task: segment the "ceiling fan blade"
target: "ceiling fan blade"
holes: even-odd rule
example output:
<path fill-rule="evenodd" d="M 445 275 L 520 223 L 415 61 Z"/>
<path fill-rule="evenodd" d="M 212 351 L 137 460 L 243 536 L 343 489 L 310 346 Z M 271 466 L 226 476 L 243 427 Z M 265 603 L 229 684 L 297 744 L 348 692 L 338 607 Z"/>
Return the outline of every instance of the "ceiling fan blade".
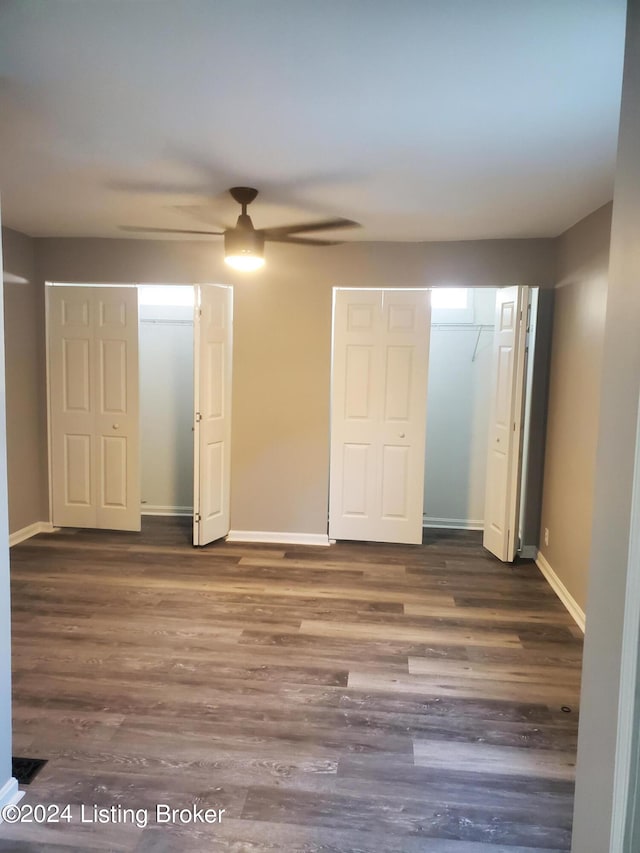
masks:
<path fill-rule="evenodd" d="M 224 232 L 216 231 L 194 230 L 150 227 L 128 226 L 119 226 L 120 230 L 139 233 L 144 232 L 169 233 L 215 236 L 223 236 Z"/>
<path fill-rule="evenodd" d="M 336 219 L 293 225 L 262 229 L 266 239 L 289 234 L 304 233 L 325 230 L 332 230 L 345 228 L 360 227 L 359 223 L 348 219 L 340 218 Z"/>
<path fill-rule="evenodd" d="M 289 237 L 285 235 L 279 236 L 270 236 L 265 234 L 265 240 L 272 242 L 296 244 L 300 245 L 321 246 L 342 245 L 344 241 L 336 240 L 327 240 L 308 238 L 300 238 L 293 236 Z"/>

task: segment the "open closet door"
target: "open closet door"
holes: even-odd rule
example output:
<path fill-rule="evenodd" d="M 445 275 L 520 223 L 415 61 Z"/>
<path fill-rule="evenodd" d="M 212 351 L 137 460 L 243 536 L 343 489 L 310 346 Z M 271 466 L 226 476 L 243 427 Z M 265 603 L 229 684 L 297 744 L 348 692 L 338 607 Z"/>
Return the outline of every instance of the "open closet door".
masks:
<path fill-rule="evenodd" d="M 48 317 L 52 517 L 53 525 L 140 531 L 140 487 L 137 288 L 133 287 L 88 287 L 54 286 L 49 288 Z"/>
<path fill-rule="evenodd" d="M 194 402 L 195 408 L 194 431 L 194 513 L 193 544 L 201 546 L 227 535 L 230 525 L 230 430 L 231 396 L 232 321 L 233 289 L 229 287 L 210 285 L 196 285 L 194 336 Z"/>
<path fill-rule="evenodd" d="M 514 561 L 517 548 L 517 526 L 522 438 L 522 419 L 526 356 L 528 288 L 515 286 L 497 290 L 496 298 L 496 319 L 493 346 L 493 366 L 487 462 L 483 545 L 501 560 L 507 562 Z"/>
<path fill-rule="evenodd" d="M 430 293 L 425 290 L 336 290 L 334 306 L 331 422 L 329 534 L 331 538 L 414 544 L 422 542 L 427 377 L 430 327 Z"/>

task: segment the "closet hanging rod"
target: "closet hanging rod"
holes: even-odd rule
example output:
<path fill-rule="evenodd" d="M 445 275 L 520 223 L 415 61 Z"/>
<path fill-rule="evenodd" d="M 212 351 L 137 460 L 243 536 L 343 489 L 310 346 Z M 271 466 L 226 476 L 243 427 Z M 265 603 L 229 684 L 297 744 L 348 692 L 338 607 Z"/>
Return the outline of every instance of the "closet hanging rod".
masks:
<path fill-rule="evenodd" d="M 478 331 L 493 330 L 496 326 L 493 324 L 474 324 L 452 323 L 440 323 L 436 322 L 431 324 L 431 328 L 448 329 L 452 331 L 460 331 L 471 330 Z"/>
<path fill-rule="evenodd" d="M 179 326 L 193 326 L 194 322 L 193 320 L 184 320 L 160 319 L 140 318 L 139 321 L 140 324 L 165 325 Z"/>

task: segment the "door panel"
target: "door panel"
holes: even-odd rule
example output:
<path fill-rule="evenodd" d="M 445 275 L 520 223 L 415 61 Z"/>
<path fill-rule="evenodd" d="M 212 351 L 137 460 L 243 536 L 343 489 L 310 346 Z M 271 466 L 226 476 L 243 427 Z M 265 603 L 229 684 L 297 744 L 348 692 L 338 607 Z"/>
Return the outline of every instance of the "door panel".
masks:
<path fill-rule="evenodd" d="M 409 347 L 402 347 L 392 346 L 387 348 L 386 357 L 385 394 L 384 419 L 388 422 L 407 422 L 411 414 L 411 404 L 413 364 L 413 349 Z"/>
<path fill-rule="evenodd" d="M 64 435 L 64 473 L 65 503 L 70 506 L 91 507 L 92 500 L 91 495 L 92 488 L 91 465 L 91 455 L 92 435 Z"/>
<path fill-rule="evenodd" d="M 337 290 L 335 294 L 332 382 L 331 458 L 329 532 L 331 538 L 414 543 L 422 542 L 422 520 L 427 373 L 429 340 L 429 297 L 427 291 L 395 291 Z"/>
<path fill-rule="evenodd" d="M 382 475 L 382 496 L 383 517 L 389 541 L 417 544 L 422 543 L 426 428 L 426 408 L 430 330 L 430 293 L 426 291 L 391 291 L 383 291 L 382 320 L 385 373 L 385 402 L 382 413 L 383 470 Z"/>
<path fill-rule="evenodd" d="M 127 396 L 126 363 L 127 357 L 126 344 L 122 341 L 107 340 L 99 342 L 100 350 L 100 362 L 101 380 L 100 384 L 101 392 L 101 414 L 119 414 L 126 413 L 127 407 Z"/>
<path fill-rule="evenodd" d="M 384 445 L 382 455 L 382 518 L 387 520 L 394 519 L 408 520 L 408 514 L 407 499 L 409 491 L 408 479 L 409 475 L 408 463 L 409 459 L 409 447 Z"/>
<path fill-rule="evenodd" d="M 205 512 L 204 517 L 205 523 L 213 519 L 220 517 L 224 510 L 223 484 L 225 472 L 224 449 L 224 441 L 209 443 L 206 447 L 207 458 L 204 465 L 204 469 L 207 474 L 206 481 L 206 491 L 207 497 L 204 502 Z"/>
<path fill-rule="evenodd" d="M 345 415 L 346 419 L 372 419 L 372 397 L 371 393 L 373 348 L 369 346 L 357 345 L 349 345 L 346 350 L 345 400 L 344 398 Z"/>
<path fill-rule="evenodd" d="M 99 356 L 97 360 L 97 427 L 99 439 L 99 497 L 97 509 L 97 526 L 104 529 L 125 530 L 140 530 L 140 485 L 138 351 L 138 297 L 136 288 L 94 288 L 94 300 L 96 321 L 95 342 Z"/>
<path fill-rule="evenodd" d="M 54 287 L 48 289 L 49 301 L 49 373 L 51 429 L 52 521 L 55 526 L 96 527 L 95 419 L 94 386 L 92 371 L 93 343 L 93 313 L 91 288 L 66 288 Z"/>
<path fill-rule="evenodd" d="M 91 410 L 90 395 L 90 339 L 73 339 L 63 338 L 62 342 L 63 402 L 63 411 L 68 414 L 73 412 L 89 414 Z"/>
<path fill-rule="evenodd" d="M 210 285 L 198 285 L 196 289 L 196 307 L 194 343 L 195 393 L 194 399 L 196 412 L 194 430 L 194 545 L 203 545 L 227 535 L 230 524 L 230 446 L 232 323 L 233 288 Z"/>
<path fill-rule="evenodd" d="M 498 290 L 496 296 L 496 322 L 493 346 L 493 380 L 487 461 L 484 532 L 483 545 L 503 561 L 513 561 L 517 546 L 517 523 L 519 466 L 525 358 L 527 287 L 511 287 Z"/>
<path fill-rule="evenodd" d="M 379 437 L 379 365 L 380 356 L 378 340 L 381 317 L 382 295 L 380 291 L 335 291 L 333 327 L 333 353 L 332 376 L 330 488 L 329 537 L 365 540 L 370 538 L 375 523 L 377 495 L 375 489 L 379 468 L 378 451 Z"/>
<path fill-rule="evenodd" d="M 126 475 L 127 465 L 127 440 L 122 437 L 107 436 L 102 438 L 102 449 L 101 456 L 102 466 L 101 479 L 102 491 L 101 508 L 120 509 L 126 508 L 127 500 Z"/>
<path fill-rule="evenodd" d="M 129 530 L 140 530 L 137 322 L 137 290 L 132 288 L 50 287 L 49 293 L 49 375 L 51 430 L 52 518 L 54 525 Z"/>
<path fill-rule="evenodd" d="M 342 504 L 343 514 L 347 517 L 360 517 L 364 518 L 368 516 L 369 510 L 367 497 L 370 490 L 368 474 L 371 469 L 372 446 L 368 444 L 361 444 L 345 443 L 343 451 L 343 464 L 344 472 L 342 498 Z"/>

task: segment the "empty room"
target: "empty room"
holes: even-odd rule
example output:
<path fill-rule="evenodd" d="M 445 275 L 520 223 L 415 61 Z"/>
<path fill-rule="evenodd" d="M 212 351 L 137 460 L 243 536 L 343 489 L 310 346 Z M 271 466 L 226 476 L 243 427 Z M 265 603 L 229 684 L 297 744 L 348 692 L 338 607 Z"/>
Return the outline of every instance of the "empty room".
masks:
<path fill-rule="evenodd" d="M 375 853 L 601 853 L 639 850 L 637 706 L 640 623 L 640 479 L 637 456 L 640 356 L 637 233 L 640 217 L 640 6 L 620 0 L 397 2 L 266 2 L 5 0 L 0 6 L 0 186 L 3 276 L 0 516 L 0 851 L 365 851 Z"/>

